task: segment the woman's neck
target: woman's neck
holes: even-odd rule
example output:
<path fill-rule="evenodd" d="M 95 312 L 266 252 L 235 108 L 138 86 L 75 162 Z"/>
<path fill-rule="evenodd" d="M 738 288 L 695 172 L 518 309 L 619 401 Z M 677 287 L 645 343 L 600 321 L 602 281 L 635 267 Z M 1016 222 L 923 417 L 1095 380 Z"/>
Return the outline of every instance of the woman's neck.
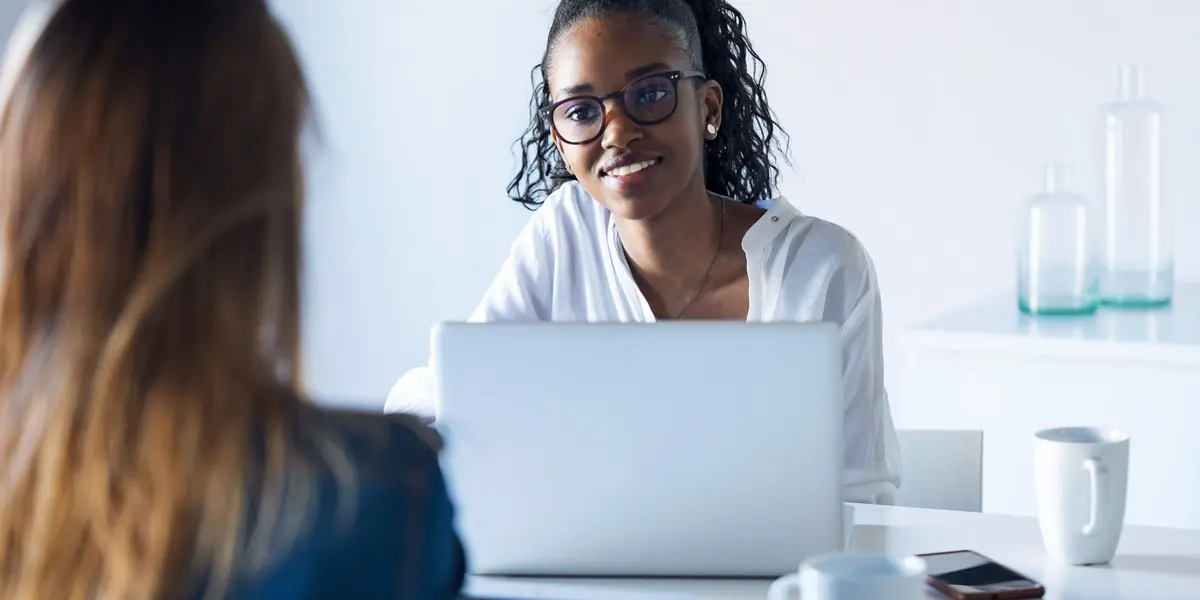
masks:
<path fill-rule="evenodd" d="M 699 284 L 698 280 L 712 262 L 719 245 L 721 209 L 719 200 L 714 200 L 702 186 L 677 199 L 662 213 L 651 218 L 638 221 L 619 219 L 616 224 L 621 241 L 635 274 L 657 290 L 669 294 L 678 289 L 689 289 Z"/>

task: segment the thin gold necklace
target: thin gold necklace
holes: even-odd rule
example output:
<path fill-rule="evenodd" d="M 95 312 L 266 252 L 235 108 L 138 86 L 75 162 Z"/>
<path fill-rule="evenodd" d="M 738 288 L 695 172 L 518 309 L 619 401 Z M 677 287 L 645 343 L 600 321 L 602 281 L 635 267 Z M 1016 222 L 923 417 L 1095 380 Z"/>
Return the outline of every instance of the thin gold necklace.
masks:
<path fill-rule="evenodd" d="M 684 305 L 675 316 L 670 318 L 670 320 L 677 320 L 681 318 L 699 296 L 706 286 L 712 271 L 719 257 L 723 244 L 727 202 L 722 198 L 718 198 L 718 202 L 720 202 L 721 212 L 718 231 L 718 238 L 714 255 L 703 276 L 693 292 Z"/>

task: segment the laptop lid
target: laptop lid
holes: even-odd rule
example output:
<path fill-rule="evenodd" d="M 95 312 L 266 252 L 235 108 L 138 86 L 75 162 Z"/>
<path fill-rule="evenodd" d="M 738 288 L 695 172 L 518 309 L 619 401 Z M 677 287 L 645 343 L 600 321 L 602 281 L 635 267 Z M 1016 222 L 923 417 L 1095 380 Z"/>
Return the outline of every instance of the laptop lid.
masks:
<path fill-rule="evenodd" d="M 433 362 L 439 393 L 437 424 L 448 442 L 442 461 L 458 507 L 458 523 L 475 574 L 598 576 L 774 576 L 790 571 L 811 554 L 842 549 L 842 417 L 840 343 L 836 325 L 825 323 L 763 323 L 682 321 L 666 323 L 447 323 L 435 328 Z"/>

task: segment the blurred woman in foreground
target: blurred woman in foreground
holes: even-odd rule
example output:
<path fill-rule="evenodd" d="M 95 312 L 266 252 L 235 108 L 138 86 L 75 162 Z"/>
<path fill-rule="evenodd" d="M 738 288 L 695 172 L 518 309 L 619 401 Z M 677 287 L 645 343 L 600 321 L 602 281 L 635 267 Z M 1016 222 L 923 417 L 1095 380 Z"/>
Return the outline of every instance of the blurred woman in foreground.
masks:
<path fill-rule="evenodd" d="M 50 15 L 28 48 L 24 60 L 7 60 L 9 89 L 0 127 L 0 587 L 0 599 L 333 598 L 456 598 L 464 564 L 432 437 L 413 422 L 331 414 L 306 403 L 300 390 L 300 239 L 303 196 L 299 142 L 309 112 L 304 80 L 290 43 L 263 0 L 64 0 Z"/>

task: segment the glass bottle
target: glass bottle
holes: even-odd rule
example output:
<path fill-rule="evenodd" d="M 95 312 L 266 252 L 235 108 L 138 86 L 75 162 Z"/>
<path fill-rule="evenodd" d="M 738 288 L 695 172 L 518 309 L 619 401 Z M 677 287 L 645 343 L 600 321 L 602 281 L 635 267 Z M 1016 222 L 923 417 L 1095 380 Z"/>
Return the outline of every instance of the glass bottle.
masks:
<path fill-rule="evenodd" d="M 1100 251 L 1100 297 L 1104 305 L 1135 307 L 1152 307 L 1170 304 L 1173 293 L 1173 251 L 1164 213 L 1162 182 L 1161 137 L 1163 107 L 1148 98 L 1146 92 L 1146 69 L 1136 66 L 1121 67 L 1119 79 L 1119 100 L 1105 106 L 1103 112 L 1105 135 L 1103 236 Z"/>
<path fill-rule="evenodd" d="M 1044 169 L 1044 190 L 1028 201 L 1022 226 L 1018 255 L 1018 293 L 1019 307 L 1022 312 L 1035 315 L 1082 315 L 1094 313 L 1099 305 L 1097 271 L 1092 250 L 1094 237 L 1087 201 L 1081 196 L 1070 192 L 1069 170 L 1064 164 L 1047 164 Z"/>

